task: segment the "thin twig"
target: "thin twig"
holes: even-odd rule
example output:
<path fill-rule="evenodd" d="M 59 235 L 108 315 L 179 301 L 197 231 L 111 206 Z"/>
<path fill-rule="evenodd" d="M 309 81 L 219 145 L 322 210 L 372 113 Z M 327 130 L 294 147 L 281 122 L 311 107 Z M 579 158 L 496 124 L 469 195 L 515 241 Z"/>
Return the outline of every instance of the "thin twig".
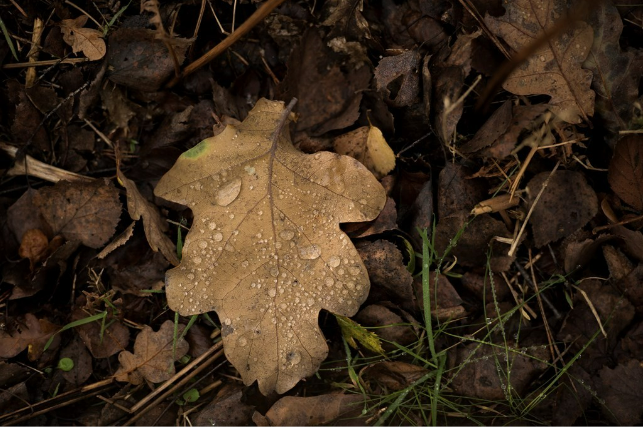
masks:
<path fill-rule="evenodd" d="M 183 71 L 180 76 L 173 78 L 165 87 L 170 88 L 176 85 L 180 80 L 193 73 L 214 59 L 226 50 L 242 37 L 246 34 L 267 16 L 277 7 L 282 4 L 285 0 L 268 0 L 235 31 L 227 37 L 221 42 L 201 57 L 187 66 Z"/>
<path fill-rule="evenodd" d="M 547 186 L 551 177 L 556 171 L 560 165 L 560 161 L 558 161 L 553 169 L 546 179 L 543 183 L 541 189 L 532 204 L 518 234 L 515 239 L 508 252 L 508 256 L 513 256 L 519 242 L 529 220 L 532 214 L 534 209 Z"/>

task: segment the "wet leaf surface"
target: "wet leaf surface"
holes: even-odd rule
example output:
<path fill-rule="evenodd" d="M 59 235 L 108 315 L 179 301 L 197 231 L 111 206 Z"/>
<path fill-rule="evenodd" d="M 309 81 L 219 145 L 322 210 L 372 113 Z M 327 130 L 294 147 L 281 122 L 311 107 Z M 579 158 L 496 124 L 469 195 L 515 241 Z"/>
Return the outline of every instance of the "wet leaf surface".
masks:
<path fill-rule="evenodd" d="M 162 178 L 154 192 L 161 197 L 190 206 L 197 219 L 185 241 L 181 266 L 167 273 L 166 288 L 169 305 L 185 316 L 215 310 L 223 324 L 222 334 L 228 359 L 238 368 L 247 384 L 257 380 L 263 392 L 288 390 L 302 378 L 313 373 L 326 355 L 327 349 L 316 322 L 320 308 L 342 315 L 352 316 L 366 297 L 370 285 L 362 261 L 349 240 L 338 228 L 338 223 L 374 219 L 383 207 L 386 199 L 382 187 L 369 172 L 354 159 L 324 152 L 308 155 L 296 151 L 281 130 L 287 115 L 281 103 L 261 100 L 239 127 L 228 126 L 224 132 L 183 154 L 171 171 Z"/>
<path fill-rule="evenodd" d="M 618 142 L 614 152 L 614 156 L 610 162 L 608 178 L 611 187 L 616 194 L 624 201 L 639 211 L 643 210 L 643 138 L 639 135 L 631 135 L 625 137 Z"/>

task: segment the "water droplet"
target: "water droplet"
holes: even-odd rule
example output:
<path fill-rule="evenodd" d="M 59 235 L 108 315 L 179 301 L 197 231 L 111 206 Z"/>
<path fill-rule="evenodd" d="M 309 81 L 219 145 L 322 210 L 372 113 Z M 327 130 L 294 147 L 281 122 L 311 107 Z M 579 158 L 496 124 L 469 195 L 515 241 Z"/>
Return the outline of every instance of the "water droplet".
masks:
<path fill-rule="evenodd" d="M 367 202 L 367 200 L 365 199 L 360 199 L 359 202 L 360 204 L 365 205 Z"/>
<path fill-rule="evenodd" d="M 332 286 L 334 283 L 334 279 L 331 277 L 327 277 L 325 280 L 325 284 L 328 286 Z"/>
<path fill-rule="evenodd" d="M 215 198 L 217 205 L 222 206 L 227 206 L 231 204 L 238 196 L 241 190 L 241 179 L 238 178 L 233 180 L 229 183 L 223 186 L 218 192 Z"/>
<path fill-rule="evenodd" d="M 191 273 L 189 273 L 188 272 L 187 277 L 189 280 L 193 280 L 195 277 L 195 275 Z"/>
<path fill-rule="evenodd" d="M 285 240 L 291 240 L 294 236 L 295 235 L 294 231 L 287 229 L 285 229 L 279 233 L 280 238 L 284 239 Z"/>
<path fill-rule="evenodd" d="M 232 219 L 234 219 L 235 216 L 232 212 L 230 215 L 229 213 L 229 218 Z"/>
<path fill-rule="evenodd" d="M 272 267 L 269 272 L 272 277 L 278 277 L 279 273 L 279 269 L 275 267 Z"/>
<path fill-rule="evenodd" d="M 218 242 L 222 240 L 223 238 L 223 237 L 222 233 L 218 232 L 213 235 L 213 239 Z"/>
<path fill-rule="evenodd" d="M 302 259 L 306 259 L 311 260 L 319 258 L 321 254 L 321 249 L 318 245 L 312 244 L 314 245 L 299 247 L 299 257 Z"/>
<path fill-rule="evenodd" d="M 231 320 L 230 318 L 226 318 L 224 321 L 224 324 L 229 326 L 230 324 L 231 326 Z"/>
<path fill-rule="evenodd" d="M 210 230 L 214 230 L 216 228 L 216 224 L 215 222 L 211 222 L 208 225 L 208 227 Z"/>
<path fill-rule="evenodd" d="M 247 345 L 247 339 L 244 337 L 240 337 L 237 342 L 238 342 L 239 346 L 243 347 Z"/>
<path fill-rule="evenodd" d="M 273 288 L 269 289 L 268 292 L 269 296 L 274 298 L 276 295 L 276 290 Z"/>
<path fill-rule="evenodd" d="M 244 167 L 244 169 L 249 175 L 253 175 L 255 172 L 255 168 L 249 165 L 248 165 Z"/>
<path fill-rule="evenodd" d="M 353 267 L 349 267 L 348 270 L 350 274 L 355 276 L 360 274 L 361 270 L 360 268 L 356 266 L 351 266 Z"/>
<path fill-rule="evenodd" d="M 341 262 L 340 258 L 336 256 L 333 256 L 329 258 L 328 263 L 331 267 L 335 268 L 339 266 Z"/>
<path fill-rule="evenodd" d="M 198 246 L 202 249 L 206 249 L 208 245 L 206 241 L 204 240 L 200 240 L 198 244 Z"/>
<path fill-rule="evenodd" d="M 246 260 L 242 262 L 241 265 L 243 268 L 247 268 L 249 264 L 250 263 Z"/>
<path fill-rule="evenodd" d="M 301 360 L 301 354 L 297 351 L 292 351 L 286 356 L 287 362 L 292 366 L 299 364 Z"/>
<path fill-rule="evenodd" d="M 201 263 L 202 262 L 202 258 L 200 257 L 194 257 L 193 260 L 194 264 L 198 264 L 197 265 Z"/>

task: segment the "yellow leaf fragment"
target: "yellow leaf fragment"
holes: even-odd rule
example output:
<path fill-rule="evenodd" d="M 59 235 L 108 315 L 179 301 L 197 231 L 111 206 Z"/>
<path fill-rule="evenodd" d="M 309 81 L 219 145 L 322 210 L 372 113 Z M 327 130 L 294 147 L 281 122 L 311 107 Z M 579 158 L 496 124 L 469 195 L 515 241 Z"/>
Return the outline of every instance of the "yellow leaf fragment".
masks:
<path fill-rule="evenodd" d="M 74 53 L 81 52 L 90 60 L 99 60 L 106 54 L 106 45 L 101 31 L 89 28 L 83 28 L 89 17 L 82 15 L 74 19 L 66 19 L 61 21 L 60 26 L 64 41 L 71 46 Z"/>
<path fill-rule="evenodd" d="M 374 126 L 365 126 L 340 136 L 334 140 L 334 149 L 339 154 L 348 155 L 358 160 L 368 168 L 376 177 L 381 178 L 391 172 L 395 167 L 395 155 L 385 139 L 380 129 Z"/>
<path fill-rule="evenodd" d="M 373 352 L 384 354 L 384 349 L 382 348 L 380 338 L 374 333 L 369 331 L 358 323 L 347 317 L 335 315 L 342 332 L 342 336 L 346 339 L 350 346 L 356 349 L 358 348 L 355 340 L 361 343 L 364 347 Z"/>
<path fill-rule="evenodd" d="M 170 171 L 160 181 L 154 192 L 160 197 L 189 206 L 194 214 L 194 221 L 185 241 L 181 266 L 168 271 L 166 277 L 166 292 L 169 307 L 186 316 L 215 310 L 222 323 L 222 335 L 226 356 L 240 373 L 245 383 L 250 384 L 256 380 L 262 393 L 285 393 L 301 379 L 314 373 L 327 355 L 328 348 L 318 325 L 319 310 L 323 309 L 345 316 L 353 315 L 368 295 L 370 284 L 364 264 L 350 240 L 339 228 L 340 223 L 372 220 L 379 214 L 386 200 L 384 189 L 370 172 L 354 159 L 326 151 L 308 155 L 293 148 L 288 132 L 289 112 L 282 103 L 261 99 L 243 122 L 237 126 L 228 125 L 222 133 L 206 140 L 181 155 Z"/>

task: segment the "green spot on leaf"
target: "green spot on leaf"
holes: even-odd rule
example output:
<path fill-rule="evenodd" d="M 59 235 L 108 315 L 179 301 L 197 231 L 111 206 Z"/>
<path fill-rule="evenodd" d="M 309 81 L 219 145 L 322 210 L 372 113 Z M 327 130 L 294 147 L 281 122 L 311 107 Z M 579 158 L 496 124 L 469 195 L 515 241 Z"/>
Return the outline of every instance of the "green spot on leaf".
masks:
<path fill-rule="evenodd" d="M 191 158 L 197 158 L 201 156 L 207 148 L 208 145 L 206 141 L 203 141 L 198 144 L 192 148 L 188 150 L 182 154 L 182 157 Z"/>

